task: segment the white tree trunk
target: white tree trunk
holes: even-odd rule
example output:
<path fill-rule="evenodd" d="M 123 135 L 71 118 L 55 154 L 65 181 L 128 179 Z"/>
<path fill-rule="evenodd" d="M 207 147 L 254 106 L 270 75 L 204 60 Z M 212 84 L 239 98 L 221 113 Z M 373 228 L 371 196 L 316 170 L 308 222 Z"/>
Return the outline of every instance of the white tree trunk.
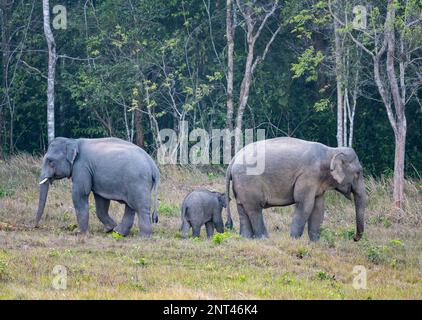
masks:
<path fill-rule="evenodd" d="M 342 48 L 340 36 L 338 31 L 339 27 L 338 21 L 334 20 L 335 49 L 336 79 L 337 87 L 337 136 L 336 134 L 337 139 L 337 143 L 338 147 L 344 146 L 344 125 L 343 121 L 344 111 L 344 103 L 343 82 L 342 71 L 343 73 L 342 62 Z"/>
<path fill-rule="evenodd" d="M 233 105 L 233 72 L 234 72 L 233 68 L 234 62 L 233 63 L 234 46 L 234 29 L 232 15 L 232 0 L 227 0 L 226 9 L 226 24 L 227 50 L 227 109 L 227 113 L 226 126 L 229 130 L 233 130 L 233 112 L 234 114 Z"/>
<path fill-rule="evenodd" d="M 49 58 L 48 61 L 48 73 L 47 104 L 47 116 L 48 138 L 49 145 L 55 136 L 55 132 L 54 105 L 54 93 L 55 71 L 56 62 L 57 58 L 56 53 L 56 47 L 53 34 L 51 28 L 50 23 L 50 19 L 49 0 L 43 0 L 43 20 L 44 32 L 48 47 Z"/>
<path fill-rule="evenodd" d="M 395 207 L 400 213 L 404 210 L 404 175 L 405 153 L 406 129 L 406 124 L 404 123 L 399 125 L 399 129 L 395 136 L 395 151 L 394 172 L 394 176 L 393 180 L 394 185 L 393 192 Z"/>

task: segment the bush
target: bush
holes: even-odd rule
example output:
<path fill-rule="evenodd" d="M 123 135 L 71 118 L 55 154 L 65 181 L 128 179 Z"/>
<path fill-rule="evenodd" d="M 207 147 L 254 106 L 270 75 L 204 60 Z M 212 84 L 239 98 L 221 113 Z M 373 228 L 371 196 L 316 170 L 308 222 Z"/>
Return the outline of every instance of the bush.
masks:
<path fill-rule="evenodd" d="M 222 243 L 227 239 L 231 237 L 230 233 L 226 232 L 222 233 L 217 233 L 213 235 L 213 243 L 218 245 Z"/>
<path fill-rule="evenodd" d="M 374 246 L 370 246 L 368 249 L 367 253 L 367 257 L 369 261 L 375 264 L 379 264 L 384 260 L 382 256 L 382 251 L 380 247 Z"/>
<path fill-rule="evenodd" d="M 163 215 L 166 216 L 174 216 L 178 214 L 179 210 L 179 209 L 177 206 L 170 204 L 165 203 L 160 201 L 158 205 L 158 213 Z"/>
<path fill-rule="evenodd" d="M 307 256 L 309 255 L 309 253 L 308 249 L 304 247 L 299 247 L 301 248 L 298 248 L 296 255 L 297 258 L 302 259 Z"/>
<path fill-rule="evenodd" d="M 315 278 L 322 281 L 325 280 L 335 280 L 335 276 L 334 275 L 332 276 L 330 275 L 326 272 L 322 270 L 318 270 L 315 274 Z"/>

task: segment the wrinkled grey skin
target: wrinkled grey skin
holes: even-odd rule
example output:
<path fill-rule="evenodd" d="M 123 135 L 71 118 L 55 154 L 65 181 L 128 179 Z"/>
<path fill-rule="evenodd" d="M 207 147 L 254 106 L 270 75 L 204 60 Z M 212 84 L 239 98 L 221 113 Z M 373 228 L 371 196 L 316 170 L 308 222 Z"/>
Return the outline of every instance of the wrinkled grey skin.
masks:
<path fill-rule="evenodd" d="M 192 237 L 199 237 L 201 226 L 205 224 L 208 239 L 213 236 L 214 228 L 220 233 L 224 233 L 224 225 L 222 217 L 222 211 L 223 207 L 226 208 L 227 203 L 225 193 L 214 192 L 204 189 L 198 189 L 188 194 L 183 201 L 182 205 L 181 214 L 182 223 L 180 230 L 182 234 L 182 238 L 186 238 L 189 230 L 192 226 Z"/>
<path fill-rule="evenodd" d="M 311 241 L 318 241 L 320 234 L 320 229 L 324 216 L 324 193 L 328 190 L 336 190 L 351 200 L 352 193 L 356 211 L 356 230 L 355 241 L 360 240 L 364 231 L 364 216 L 366 197 L 362 168 L 355 151 L 351 148 L 332 148 L 319 143 L 311 142 L 293 138 L 276 138 L 258 142 L 248 145 L 237 153 L 229 165 L 226 175 L 226 196 L 229 196 L 231 179 L 233 184 L 232 188 L 235 196 L 240 222 L 240 234 L 245 237 L 252 238 L 268 237 L 262 214 L 262 209 L 277 206 L 296 205 L 290 230 L 291 238 L 297 238 L 301 237 L 306 223 L 308 223 L 308 234 Z M 262 150 L 265 154 L 265 171 L 259 175 L 247 175 L 245 163 L 254 163 L 254 145 L 266 143 Z M 226 227 L 231 228 L 233 224 L 229 207 L 228 205 Z M 246 162 L 241 161 L 246 158 Z"/>
<path fill-rule="evenodd" d="M 90 193 L 93 192 L 96 206 L 96 214 L 105 227 L 105 232 L 115 231 L 124 236 L 128 235 L 133 224 L 136 211 L 139 218 L 139 236 L 150 237 L 152 230 L 150 213 L 151 205 L 151 193 L 154 193 L 154 205 L 152 217 L 153 222 L 158 222 L 157 207 L 157 195 L 160 175 L 157 166 L 149 155 L 141 148 L 131 143 L 115 138 L 91 139 L 73 139 L 58 137 L 52 141 L 43 159 L 40 177 L 40 184 L 39 203 L 35 219 L 35 227 L 38 227 L 46 202 L 49 186 L 55 179 L 72 178 L 72 198 L 76 213 L 80 233 L 86 234 L 88 230 L 89 210 L 88 198 Z M 111 199 L 125 204 L 125 213 L 119 225 L 110 217 L 108 211 Z"/>

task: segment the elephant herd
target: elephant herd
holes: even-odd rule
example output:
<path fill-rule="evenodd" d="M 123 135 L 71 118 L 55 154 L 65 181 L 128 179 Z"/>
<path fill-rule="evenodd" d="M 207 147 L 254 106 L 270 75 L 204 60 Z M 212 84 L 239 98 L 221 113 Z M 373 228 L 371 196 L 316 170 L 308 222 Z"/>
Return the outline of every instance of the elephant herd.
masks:
<path fill-rule="evenodd" d="M 332 148 L 319 143 L 292 138 L 283 137 L 255 142 L 248 145 L 235 154 L 229 165 L 226 174 L 226 193 L 213 192 L 206 189 L 197 189 L 186 196 L 181 207 L 181 236 L 186 237 L 191 227 L 193 237 L 199 236 L 201 228 L 205 224 L 207 236 L 212 237 L 215 228 L 219 233 L 224 232 L 222 213 L 224 207 L 227 211 L 226 227 L 231 229 L 233 225 L 230 207 L 230 183 L 238 211 L 240 235 L 247 238 L 264 238 L 268 236 L 263 217 L 262 210 L 269 207 L 295 205 L 290 231 L 291 238 L 300 238 L 307 222 L 309 239 L 316 242 L 319 238 L 320 228 L 324 218 L 324 193 L 329 190 L 336 190 L 349 199 L 353 197 L 356 213 L 356 232 L 354 240 L 358 241 L 362 236 L 364 229 L 364 216 L 366 197 L 362 167 L 353 148 Z M 49 146 L 42 162 L 39 186 L 39 202 L 34 225 L 38 227 L 46 203 L 49 186 L 54 180 L 68 178 L 72 179 L 72 197 L 80 233 L 84 235 L 88 232 L 89 214 L 89 194 L 94 193 L 96 215 L 105 227 L 106 232 L 113 231 L 123 236 L 128 235 L 133 225 L 136 213 L 139 221 L 139 236 L 150 237 L 152 233 L 152 223 L 158 223 L 157 202 L 160 172 L 152 158 L 141 148 L 129 142 L 114 138 L 90 139 L 72 139 L 59 137 L 54 139 Z M 124 215 L 118 225 L 108 213 L 111 199 L 125 205 Z M 251 170 L 251 163 L 260 168 L 260 170 Z"/>

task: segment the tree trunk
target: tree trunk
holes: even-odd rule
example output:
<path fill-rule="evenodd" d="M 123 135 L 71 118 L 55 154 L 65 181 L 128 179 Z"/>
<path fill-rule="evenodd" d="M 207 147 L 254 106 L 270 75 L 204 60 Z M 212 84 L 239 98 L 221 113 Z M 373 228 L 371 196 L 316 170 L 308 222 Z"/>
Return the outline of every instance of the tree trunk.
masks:
<path fill-rule="evenodd" d="M 48 143 L 50 144 L 55 137 L 55 133 L 54 108 L 54 93 L 55 71 L 57 57 L 56 56 L 56 47 L 54 37 L 51 28 L 50 23 L 50 19 L 49 0 L 43 0 L 43 20 L 44 32 L 48 47 L 49 58 L 48 59 L 48 73 L 47 104 L 47 115 L 48 137 Z"/>
<path fill-rule="evenodd" d="M 254 49 L 253 44 L 248 44 L 248 52 L 243 79 L 241 85 L 239 99 L 239 104 L 237 112 L 236 120 L 235 135 L 235 151 L 240 150 L 242 144 L 241 139 L 241 132 L 243 125 L 243 117 L 245 108 L 247 104 L 250 87 L 252 76 L 252 66 L 254 54 Z"/>
<path fill-rule="evenodd" d="M 394 173 L 394 186 L 393 193 L 395 208 L 401 213 L 404 208 L 404 175 L 405 153 L 406 127 L 405 124 L 400 124 L 400 127 L 398 131 L 395 135 L 395 150 Z"/>
<path fill-rule="evenodd" d="M 343 92 L 342 61 L 342 49 L 340 35 L 338 31 L 339 27 L 339 23 L 334 19 L 335 49 L 336 78 L 337 88 L 337 136 L 336 134 L 337 139 L 337 143 L 338 147 L 343 147 L 344 127 L 343 121 L 344 109 L 344 96 Z"/>
<path fill-rule="evenodd" d="M 137 109 L 135 109 L 135 120 L 136 140 L 136 145 L 137 145 L 142 148 L 144 148 L 144 131 L 142 123 L 143 119 L 143 115 L 141 110 Z"/>
<path fill-rule="evenodd" d="M 405 96 L 401 96 L 401 94 L 397 79 L 395 68 L 395 58 L 394 56 L 397 43 L 395 37 L 395 28 L 394 24 L 395 20 L 395 5 L 393 5 L 392 0 L 388 0 L 387 24 L 386 22 L 385 36 L 387 41 L 387 53 L 386 66 L 388 79 L 396 113 L 395 130 L 395 154 L 394 177 L 394 188 L 393 192 L 395 207 L 399 212 L 402 212 L 404 208 L 404 169 L 406 133 L 407 129 L 405 113 Z M 400 77 L 404 79 L 404 70 L 400 70 Z M 401 92 L 405 95 L 405 90 Z"/>
<path fill-rule="evenodd" d="M 11 7 L 14 1 L 5 0 L 1 0 L 1 40 L 2 62 L 2 77 L 1 82 L 3 90 L 3 94 L 2 101 L 0 101 L 0 131 L 4 128 L 4 132 L 0 132 L 0 144 L 1 142 L 0 151 L 2 154 L 6 151 L 3 150 L 3 144 L 5 147 L 7 141 L 6 126 L 6 119 L 5 121 L 6 114 L 4 111 L 4 106 L 9 106 L 10 110 L 10 103 L 8 85 L 8 63 L 10 55 L 10 29 L 9 24 Z M 12 152 L 13 144 L 10 147 L 10 152 Z"/>
<path fill-rule="evenodd" d="M 233 65 L 234 43 L 234 32 L 232 16 L 232 0 L 227 0 L 226 9 L 226 28 L 227 46 L 228 50 L 227 55 L 228 66 L 227 69 L 227 111 L 226 126 L 229 130 L 233 130 L 233 112 L 234 114 L 233 105 Z"/>

